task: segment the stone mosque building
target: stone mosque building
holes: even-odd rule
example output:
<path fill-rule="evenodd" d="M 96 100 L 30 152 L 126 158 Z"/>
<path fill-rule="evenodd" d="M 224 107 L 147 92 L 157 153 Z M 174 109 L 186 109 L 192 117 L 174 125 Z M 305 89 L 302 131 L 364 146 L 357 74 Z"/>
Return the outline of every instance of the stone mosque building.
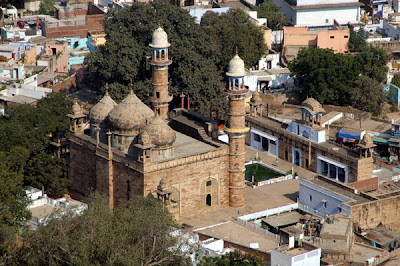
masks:
<path fill-rule="evenodd" d="M 245 95 L 249 90 L 242 84 L 245 73 L 243 60 L 237 55 L 230 61 L 227 74 L 229 82 L 226 90 L 230 104 L 229 121 L 225 128 L 231 144 L 227 145 L 215 139 L 218 128 L 215 122 L 196 113 L 183 108 L 173 109 L 173 119 L 168 120 L 169 102 L 173 99 L 168 90 L 168 66 L 173 62 L 168 54 L 169 46 L 167 33 L 160 27 L 154 31 L 152 38 L 152 55 L 149 61 L 153 70 L 153 91 L 151 97 L 152 109 L 145 105 L 134 93 L 134 89 L 131 83 L 131 92 L 119 105 L 107 94 L 90 110 L 91 134 L 85 134 L 83 127 L 83 115 L 81 107 L 75 102 L 71 116 L 70 161 L 69 175 L 71 183 L 71 194 L 74 198 L 83 199 L 95 190 L 107 196 L 109 200 L 110 208 L 116 208 L 128 200 L 136 196 L 152 195 L 163 202 L 163 206 L 168 207 L 177 219 L 197 213 L 225 206 L 238 207 L 244 206 L 244 172 L 245 136 L 248 129 L 245 125 Z"/>

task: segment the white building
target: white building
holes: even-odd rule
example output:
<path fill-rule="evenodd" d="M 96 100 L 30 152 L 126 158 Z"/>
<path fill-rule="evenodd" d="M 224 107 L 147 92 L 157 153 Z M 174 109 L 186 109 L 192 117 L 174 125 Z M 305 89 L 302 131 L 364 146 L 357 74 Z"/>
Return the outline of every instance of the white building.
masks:
<path fill-rule="evenodd" d="M 32 218 L 28 223 L 29 226 L 36 228 L 41 224 L 45 224 L 50 216 L 55 212 L 59 212 L 58 215 L 62 215 L 68 213 L 66 212 L 71 212 L 75 214 L 79 214 L 87 208 L 87 204 L 74 200 L 69 197 L 63 197 L 58 199 L 54 199 L 50 198 L 42 191 L 35 188 L 31 188 L 26 191 L 27 196 L 29 197 L 32 202 L 28 207 L 32 214 Z"/>
<path fill-rule="evenodd" d="M 244 83 L 249 87 L 250 91 L 264 92 L 269 89 L 291 88 L 294 86 L 294 82 L 293 77 L 290 76 L 290 70 L 286 68 L 273 68 L 275 69 L 253 70 L 246 70 L 246 74 L 244 77 Z M 267 62 L 259 63 L 262 68 L 271 62 L 272 65 L 274 61 Z"/>
<path fill-rule="evenodd" d="M 360 19 L 360 8 L 363 4 L 356 0 L 270 0 L 273 2 L 282 6 L 281 10 L 293 23 L 296 26 L 302 27 L 307 26 L 328 26 L 333 24 L 335 20 L 341 24 L 354 23 L 358 23 Z"/>
<path fill-rule="evenodd" d="M 313 248 L 309 246 L 305 246 L 296 248 L 290 246 L 290 245 L 283 245 L 278 248 L 271 250 L 271 266 L 306 266 L 304 265 L 311 266 L 320 266 L 321 248 Z"/>

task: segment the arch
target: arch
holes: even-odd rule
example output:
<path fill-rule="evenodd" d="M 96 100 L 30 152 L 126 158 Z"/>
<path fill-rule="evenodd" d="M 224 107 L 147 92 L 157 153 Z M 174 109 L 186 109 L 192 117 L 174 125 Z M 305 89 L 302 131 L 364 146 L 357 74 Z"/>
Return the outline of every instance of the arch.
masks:
<path fill-rule="evenodd" d="M 161 60 L 165 60 L 165 50 L 161 50 Z"/>
<path fill-rule="evenodd" d="M 211 194 L 207 194 L 206 199 L 206 205 L 208 206 L 212 206 L 212 199 Z"/>

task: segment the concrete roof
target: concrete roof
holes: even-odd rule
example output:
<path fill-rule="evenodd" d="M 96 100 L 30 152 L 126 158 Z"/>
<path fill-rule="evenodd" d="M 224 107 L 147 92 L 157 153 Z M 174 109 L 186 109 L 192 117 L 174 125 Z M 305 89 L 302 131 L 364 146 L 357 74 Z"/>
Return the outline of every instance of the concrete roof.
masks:
<path fill-rule="evenodd" d="M 262 219 L 262 221 L 276 228 L 281 227 L 299 222 L 301 215 L 295 211 L 291 211 L 293 212 L 283 213 L 278 215 L 265 218 Z"/>
<path fill-rule="evenodd" d="M 382 246 L 385 246 L 396 240 L 400 239 L 400 236 L 395 233 L 392 231 L 382 226 L 378 226 L 375 228 L 367 230 L 367 234 L 364 237 L 367 239 L 375 242 Z"/>
<path fill-rule="evenodd" d="M 349 227 L 349 226 L 351 222 L 351 218 L 347 216 L 343 215 L 336 215 L 331 217 L 333 222 L 331 223 L 327 223 L 327 221 L 324 222 L 320 235 L 321 238 L 334 235 L 337 236 L 346 236 L 352 233 L 347 230 L 352 227 Z"/>
<path fill-rule="evenodd" d="M 31 213 L 32 213 L 32 217 L 35 217 L 41 219 L 50 216 L 56 208 L 49 204 L 46 204 L 36 207 L 30 209 Z"/>

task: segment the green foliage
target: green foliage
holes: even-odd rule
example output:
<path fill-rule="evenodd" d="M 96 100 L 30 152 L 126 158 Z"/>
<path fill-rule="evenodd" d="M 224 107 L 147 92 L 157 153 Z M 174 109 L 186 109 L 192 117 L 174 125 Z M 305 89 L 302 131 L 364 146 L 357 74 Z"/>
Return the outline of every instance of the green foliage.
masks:
<path fill-rule="evenodd" d="M 39 13 L 43 15 L 49 15 L 53 16 L 54 14 L 54 10 L 55 0 L 41 0 L 39 9 Z"/>
<path fill-rule="evenodd" d="M 367 76 L 360 76 L 355 83 L 355 88 L 351 92 L 351 101 L 353 102 L 353 106 L 363 111 L 369 112 L 378 117 L 381 114 L 384 100 L 386 95 L 382 91 L 382 84 L 375 80 Z"/>
<path fill-rule="evenodd" d="M 167 210 L 163 210 L 159 202 L 152 198 L 146 198 L 138 197 L 131 201 L 125 206 L 113 212 L 109 210 L 108 204 L 106 199 L 96 194 L 91 199 L 88 209 L 81 216 L 68 215 L 58 218 L 51 219 L 46 226 L 41 226 L 24 239 L 22 247 L 9 259 L 8 263 L 16 265 L 139 265 L 169 264 L 174 265 L 189 265 L 184 255 L 180 246 L 187 243 L 178 237 L 171 234 L 171 228 L 175 225 L 172 216 Z"/>
<path fill-rule="evenodd" d="M 393 77 L 392 82 L 391 80 L 391 84 L 396 85 L 394 86 L 400 87 L 400 74 L 395 74 Z"/>
<path fill-rule="evenodd" d="M 350 31 L 350 36 L 349 40 L 348 47 L 351 52 L 359 52 L 368 47 L 366 41 L 368 37 L 368 32 L 361 28 L 358 32 L 354 31 L 355 30 L 351 28 Z"/>
<path fill-rule="evenodd" d="M 67 188 L 67 183 L 65 179 L 60 179 L 62 172 L 57 158 L 52 157 L 49 145 L 50 135 L 59 130 L 67 134 L 69 122 L 66 116 L 71 110 L 72 102 L 65 94 L 57 93 L 49 95 L 38 102 L 37 107 L 26 105 L 22 105 L 10 106 L 7 110 L 8 116 L 0 117 L 0 153 L 9 160 L 8 164 L 11 170 L 17 172 L 23 176 L 23 184 L 27 186 L 41 187 L 44 186 L 47 192 L 52 196 L 58 197 L 65 193 Z"/>
<path fill-rule="evenodd" d="M 257 64 L 262 55 L 266 52 L 268 48 L 265 43 L 261 27 L 256 26 L 250 19 L 248 15 L 239 9 L 233 9 L 221 14 L 209 11 L 204 14 L 200 24 L 207 34 L 217 41 L 219 45 L 218 59 L 217 64 L 222 76 L 227 70 L 229 62 L 237 47 L 238 53 L 245 63 L 248 68 Z"/>
<path fill-rule="evenodd" d="M 257 265 L 265 265 L 266 263 L 264 259 L 260 256 L 253 254 L 244 253 L 240 251 L 236 250 L 232 252 L 222 256 L 223 257 L 207 257 L 203 259 L 199 265 L 202 266 L 210 266 L 215 265 L 219 266 L 240 265 L 244 266 Z"/>
<path fill-rule="evenodd" d="M 143 102 L 148 103 L 148 98 L 152 90 L 151 81 L 152 76 L 151 69 L 146 57 L 152 54 L 150 46 L 152 35 L 159 23 L 167 33 L 171 45 L 169 52 L 173 59 L 173 63 L 169 67 L 170 91 L 175 97 L 171 107 L 177 107 L 181 104 L 178 96 L 182 93 L 191 97 L 191 108 L 205 115 L 209 113 L 210 102 L 218 108 L 222 117 L 227 108 L 226 96 L 223 91 L 225 82 L 221 76 L 234 54 L 235 45 L 239 45 L 239 53 L 252 64 L 256 62 L 255 58 L 260 56 L 265 50 L 264 44 L 260 43 L 262 39 L 261 30 L 248 22 L 248 16 L 242 12 L 236 10 L 215 19 L 226 23 L 213 29 L 205 29 L 196 23 L 187 11 L 170 4 L 168 1 L 159 0 L 147 5 L 135 3 L 129 7 L 111 12 L 105 23 L 106 43 L 84 59 L 90 74 L 87 84 L 101 94 L 104 94 L 104 84 L 108 82 L 111 96 L 118 101 L 123 99 L 129 92 L 129 84 L 131 78 L 134 84 L 134 91 Z M 219 33 L 224 34 L 228 39 L 220 38 Z"/>
<path fill-rule="evenodd" d="M 281 6 L 278 5 L 274 3 L 269 0 L 266 0 L 258 6 L 254 6 L 252 9 L 253 11 L 257 11 L 257 16 L 260 18 L 267 18 L 267 25 L 270 29 L 274 31 L 281 30 L 285 26 L 291 25 L 290 19 L 286 17 L 283 13 L 284 12 L 280 12 Z"/>
<path fill-rule="evenodd" d="M 386 65 L 389 59 L 389 57 L 384 50 L 373 47 L 366 47 L 363 51 L 355 55 L 335 54 L 331 49 L 322 49 L 314 48 L 302 49 L 299 53 L 296 59 L 289 63 L 289 69 L 292 71 L 304 97 L 309 96 L 315 98 L 322 104 L 347 105 L 351 105 L 355 103 L 351 97 L 352 89 L 360 87 L 359 76 L 369 77 L 379 83 L 385 81 L 387 69 Z M 370 110 L 376 114 L 378 110 L 372 102 L 370 108 L 366 108 L 360 101 L 358 104 L 364 110 Z"/>

